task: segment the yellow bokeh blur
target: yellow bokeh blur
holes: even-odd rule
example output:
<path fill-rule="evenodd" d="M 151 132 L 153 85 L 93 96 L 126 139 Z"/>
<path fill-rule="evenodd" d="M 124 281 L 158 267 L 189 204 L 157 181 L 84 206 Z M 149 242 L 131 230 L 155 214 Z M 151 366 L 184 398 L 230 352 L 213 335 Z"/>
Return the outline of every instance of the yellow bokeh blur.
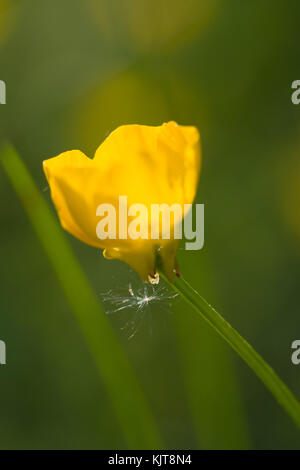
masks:
<path fill-rule="evenodd" d="M 15 9 L 13 9 L 13 4 L 14 3 L 9 0 L 0 0 L 0 46 L 1 46 L 7 37 L 12 28 Z"/>
<path fill-rule="evenodd" d="M 154 0 L 132 0 L 128 2 L 121 0 L 114 2 L 108 1 L 100 2 L 96 0 L 89 0 L 91 11 L 99 26 L 99 33 L 109 42 L 119 41 L 121 37 L 125 43 L 136 51 L 150 53 L 164 49 L 175 48 L 192 40 L 209 26 L 214 18 L 219 0 L 204 1 L 200 0 L 188 0 L 181 2 Z"/>

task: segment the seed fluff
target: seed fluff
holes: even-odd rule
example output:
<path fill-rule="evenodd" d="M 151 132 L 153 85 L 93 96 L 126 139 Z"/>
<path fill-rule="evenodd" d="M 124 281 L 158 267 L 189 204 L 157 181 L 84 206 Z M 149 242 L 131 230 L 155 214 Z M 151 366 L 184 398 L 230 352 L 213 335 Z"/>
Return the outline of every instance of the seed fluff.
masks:
<path fill-rule="evenodd" d="M 146 314 L 149 313 L 150 317 L 152 317 L 151 306 L 156 305 L 161 309 L 166 310 L 170 313 L 169 307 L 171 307 L 173 300 L 179 295 L 176 293 L 170 293 L 167 287 L 160 284 L 159 286 L 144 283 L 142 287 L 134 288 L 130 282 L 128 288 L 124 293 L 119 293 L 112 289 L 105 293 L 101 294 L 101 298 L 104 304 L 105 310 L 108 315 L 114 314 L 123 311 L 133 311 L 133 316 L 125 324 L 121 329 L 125 331 L 129 339 L 135 336 L 144 319 Z"/>

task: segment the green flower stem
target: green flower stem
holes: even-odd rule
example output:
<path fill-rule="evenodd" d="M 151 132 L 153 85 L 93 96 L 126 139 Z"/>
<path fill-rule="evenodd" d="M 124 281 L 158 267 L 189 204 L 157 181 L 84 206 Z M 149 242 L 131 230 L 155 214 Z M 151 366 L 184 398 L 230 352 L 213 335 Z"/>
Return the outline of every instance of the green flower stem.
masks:
<path fill-rule="evenodd" d="M 163 276 L 170 286 L 185 299 L 188 304 L 207 322 L 214 328 L 217 332 L 239 355 L 248 365 L 261 380 L 300 429 L 300 404 L 293 394 L 273 370 L 243 337 L 202 297 L 181 277 L 175 279 L 174 283 L 171 283 Z"/>
<path fill-rule="evenodd" d="M 94 359 L 99 374 L 105 386 L 127 445 L 129 449 L 153 449 L 162 448 L 162 442 L 148 403 L 134 372 L 105 314 L 102 310 L 99 302 L 74 255 L 57 221 L 36 186 L 31 176 L 17 152 L 9 145 L 0 150 L 0 160 L 9 179 L 20 199 L 27 213 L 40 242 L 46 253 L 69 304 L 80 326 Z"/>

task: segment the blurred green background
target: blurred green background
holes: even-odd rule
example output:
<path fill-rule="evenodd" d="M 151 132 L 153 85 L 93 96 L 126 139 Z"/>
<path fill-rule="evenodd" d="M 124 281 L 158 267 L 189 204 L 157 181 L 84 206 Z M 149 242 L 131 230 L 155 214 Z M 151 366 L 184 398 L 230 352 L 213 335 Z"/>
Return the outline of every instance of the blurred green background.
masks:
<path fill-rule="evenodd" d="M 74 148 L 82 150 L 91 156 L 110 131 L 124 123 L 157 125 L 169 120 L 197 126 L 201 132 L 203 147 L 203 165 L 197 201 L 205 204 L 205 248 L 197 253 L 179 250 L 178 257 L 182 273 L 249 341 L 275 369 L 300 399 L 300 367 L 291 364 L 291 343 L 300 336 L 299 302 L 300 232 L 299 206 L 300 200 L 300 108 L 291 103 L 291 82 L 300 78 L 299 41 L 300 2 L 296 0 L 184 0 L 76 0 L 26 1 L 0 0 L 0 79 L 7 83 L 7 105 L 0 105 L 0 139 L 9 140 L 16 146 L 53 212 L 49 191 L 42 169 L 42 160 Z M 0 253 L 1 259 L 0 300 L 0 338 L 7 343 L 7 366 L 0 366 L 0 449 L 21 448 L 124 448 L 124 438 L 118 426 L 107 394 L 76 321 L 26 215 L 5 174 L 0 167 Z M 235 449 L 300 449 L 300 433 L 255 376 L 216 334 L 182 302 L 177 299 L 171 307 L 164 299 L 148 307 L 141 317 L 131 310 L 113 313 L 113 305 L 105 302 L 110 321 L 144 389 L 162 433 L 166 448 Z M 105 261 L 100 252 L 66 235 L 100 301 L 110 289 L 114 295 L 124 295 L 130 281 L 139 288 L 142 284 L 128 267 L 116 261 Z M 130 340 L 126 325 L 132 319 L 136 333 Z"/>

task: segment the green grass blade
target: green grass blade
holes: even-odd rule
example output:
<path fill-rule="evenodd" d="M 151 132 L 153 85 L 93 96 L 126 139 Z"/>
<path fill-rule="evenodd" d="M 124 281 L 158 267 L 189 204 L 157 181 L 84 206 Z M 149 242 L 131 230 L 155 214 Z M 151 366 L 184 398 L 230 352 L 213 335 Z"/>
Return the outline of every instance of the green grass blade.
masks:
<path fill-rule="evenodd" d="M 236 358 L 225 342 L 218 336 L 208 324 L 204 324 L 199 327 L 199 319 L 197 315 L 185 315 L 186 302 L 179 302 L 174 304 L 175 313 L 172 317 L 175 328 L 186 396 L 191 418 L 195 432 L 197 447 L 201 449 L 248 449 L 252 447 L 249 432 L 244 402 L 236 369 Z M 178 261 L 182 271 L 188 273 L 193 280 L 195 287 L 201 287 L 206 296 L 216 300 L 217 294 L 210 273 L 210 262 L 207 252 L 203 251 L 200 255 L 195 252 L 192 254 L 193 264 L 187 252 L 178 252 Z M 226 423 L 226 433 L 222 426 L 215 425 L 220 422 Z M 195 360 L 197 360 L 197 373 L 195 373 Z"/>
<path fill-rule="evenodd" d="M 223 317 L 182 278 L 176 278 L 175 283 L 168 284 L 183 297 L 187 302 L 204 320 L 210 324 L 213 328 L 240 356 L 257 375 L 300 429 L 300 404 L 293 394 L 273 370 L 254 349 Z"/>
<path fill-rule="evenodd" d="M 56 219 L 38 190 L 31 176 L 20 157 L 14 148 L 8 145 L 0 151 L 0 160 L 11 183 L 22 202 L 37 235 L 50 261 L 62 288 L 76 317 L 96 363 L 100 375 L 105 385 L 116 415 L 125 437 L 126 444 L 130 449 L 152 448 L 157 449 L 163 446 L 146 398 L 128 361 L 97 299 L 71 249 Z"/>
<path fill-rule="evenodd" d="M 199 326 L 197 315 L 187 315 L 182 311 L 178 311 L 173 316 L 179 348 L 181 365 L 187 400 L 196 438 L 197 448 L 208 450 L 243 450 L 251 448 L 246 417 L 235 368 L 234 357 L 223 341 L 219 339 L 208 325 Z M 226 433 L 224 427 L 219 423 L 226 423 Z"/>

